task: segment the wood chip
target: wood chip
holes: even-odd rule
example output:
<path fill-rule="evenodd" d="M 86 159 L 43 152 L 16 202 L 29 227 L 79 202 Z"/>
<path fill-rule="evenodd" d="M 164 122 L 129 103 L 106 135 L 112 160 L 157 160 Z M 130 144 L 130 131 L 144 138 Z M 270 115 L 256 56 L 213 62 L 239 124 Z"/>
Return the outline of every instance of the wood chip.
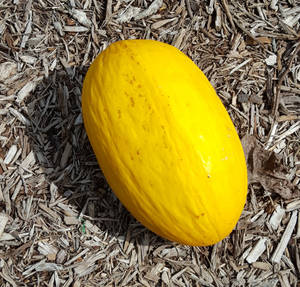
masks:
<path fill-rule="evenodd" d="M 261 262 L 255 261 L 257 262 L 253 262 L 252 266 L 255 268 L 268 271 L 272 269 L 272 265 L 266 262 Z"/>
<path fill-rule="evenodd" d="M 292 212 L 292 215 L 288 224 L 285 230 L 277 247 L 271 258 L 271 261 L 275 263 L 279 263 L 283 254 L 283 253 L 287 246 L 292 234 L 294 228 L 296 224 L 297 218 L 297 212 L 296 210 Z"/>
<path fill-rule="evenodd" d="M 246 259 L 247 262 L 250 263 L 256 262 L 257 260 L 263 253 L 266 249 L 266 244 L 267 238 L 261 238 L 255 245 L 251 250 L 249 254 Z"/>
<path fill-rule="evenodd" d="M 146 9 L 139 13 L 135 16 L 134 17 L 135 20 L 139 20 L 154 14 L 160 9 L 163 4 L 163 0 L 154 0 L 147 9 Z"/>
<path fill-rule="evenodd" d="M 69 13 L 75 19 L 81 24 L 89 28 L 92 24 L 91 20 L 89 19 L 84 11 L 73 8 L 72 8 Z"/>
<path fill-rule="evenodd" d="M 300 209 L 300 200 L 296 200 L 294 201 L 293 201 L 287 204 L 286 207 L 286 211 L 292 211 L 298 209 Z"/>
<path fill-rule="evenodd" d="M 13 62 L 5 62 L 0 64 L 0 82 L 4 82 L 7 79 L 11 77 L 15 74 L 17 73 L 17 64 Z"/>
<path fill-rule="evenodd" d="M 11 107 L 9 109 L 10 113 L 14 116 L 22 123 L 27 126 L 31 125 L 30 124 L 30 121 L 21 113 L 17 110 Z"/>
<path fill-rule="evenodd" d="M 36 82 L 32 81 L 29 82 L 23 86 L 23 88 L 18 92 L 16 102 L 19 104 L 26 99 L 35 88 L 37 84 Z"/>
<path fill-rule="evenodd" d="M 13 160 L 18 150 L 18 149 L 16 145 L 12 145 L 8 151 L 4 160 L 4 164 L 10 164 Z"/>
<path fill-rule="evenodd" d="M 69 216 L 64 216 L 64 222 L 68 225 L 76 225 L 80 223 L 79 219 L 77 217 Z"/>
<path fill-rule="evenodd" d="M 87 32 L 89 29 L 87 27 L 81 26 L 64 26 L 64 32 L 68 32 L 77 33 Z"/>
<path fill-rule="evenodd" d="M 274 228 L 272 229 L 277 229 L 280 224 L 283 217 L 285 213 L 285 210 L 283 209 L 278 205 L 273 213 L 269 221 L 270 225 Z"/>
<path fill-rule="evenodd" d="M 66 167 L 66 165 L 70 156 L 71 156 L 72 150 L 72 145 L 68 142 L 67 142 L 64 149 L 61 159 L 60 164 L 61 167 Z"/>
<path fill-rule="evenodd" d="M 38 245 L 38 251 L 42 254 L 46 256 L 49 261 L 55 261 L 58 250 L 57 248 L 46 242 L 39 242 Z"/>
<path fill-rule="evenodd" d="M 6 225 L 8 221 L 8 216 L 6 214 L 2 213 L 0 213 L 0 237 L 1 237 L 4 231 Z"/>
<path fill-rule="evenodd" d="M 274 53 L 273 55 L 267 56 L 269 57 L 265 59 L 267 60 L 265 60 L 267 65 L 270 66 L 274 66 L 277 62 L 277 57 Z"/>

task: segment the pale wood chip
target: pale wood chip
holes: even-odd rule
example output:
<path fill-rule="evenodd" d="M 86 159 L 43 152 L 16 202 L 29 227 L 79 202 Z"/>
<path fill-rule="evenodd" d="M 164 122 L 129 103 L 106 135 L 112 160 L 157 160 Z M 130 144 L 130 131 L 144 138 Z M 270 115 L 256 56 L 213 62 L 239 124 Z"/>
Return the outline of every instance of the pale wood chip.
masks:
<path fill-rule="evenodd" d="M 15 240 L 16 238 L 10 234 L 8 233 L 3 232 L 3 233 L 0 237 L 0 241 L 4 241 Z"/>
<path fill-rule="evenodd" d="M 75 19 L 81 24 L 89 28 L 92 24 L 91 20 L 89 19 L 84 11 L 73 8 L 72 8 L 69 13 Z"/>
<path fill-rule="evenodd" d="M 59 219 L 60 217 L 56 212 L 52 210 L 46 205 L 42 203 L 39 203 L 39 207 L 44 211 L 50 216 L 55 219 Z"/>
<path fill-rule="evenodd" d="M 5 158 L 3 162 L 5 163 L 3 164 L 10 164 L 13 160 L 18 150 L 17 146 L 16 145 L 12 145 L 8 151 Z"/>
<path fill-rule="evenodd" d="M 56 29 L 59 34 L 59 35 L 63 37 L 65 34 L 63 30 L 62 24 L 58 21 L 54 21 L 56 22 L 53 22 L 53 25 L 55 29 Z M 52 69 L 53 71 L 53 68 Z"/>
<path fill-rule="evenodd" d="M 33 151 L 31 151 L 21 163 L 22 164 L 20 164 L 22 168 L 27 169 L 28 169 L 36 163 L 35 156 Z"/>
<path fill-rule="evenodd" d="M 38 59 L 36 57 L 29 55 L 20 55 L 20 59 L 25 63 L 33 65 L 34 64 L 35 64 Z"/>
<path fill-rule="evenodd" d="M 9 111 L 13 116 L 14 116 L 22 123 L 27 126 L 31 125 L 30 124 L 30 121 L 21 113 L 15 109 L 11 107 L 10 106 Z"/>
<path fill-rule="evenodd" d="M 177 18 L 169 18 L 171 19 L 166 19 L 158 21 L 152 24 L 151 27 L 153 29 L 158 29 L 169 23 L 176 21 L 177 21 Z"/>
<path fill-rule="evenodd" d="M 77 33 L 87 32 L 89 29 L 87 27 L 81 26 L 64 26 L 63 28 L 64 30 L 62 31 L 66 32 Z"/>
<path fill-rule="evenodd" d="M 29 15 L 25 30 L 23 35 L 20 47 L 23 48 L 25 47 L 28 40 L 32 31 L 32 11 L 29 11 L 28 15 Z"/>
<path fill-rule="evenodd" d="M 298 200 L 296 200 L 291 202 L 286 205 L 286 211 L 292 211 L 298 209 L 300 209 L 300 199 Z"/>
<path fill-rule="evenodd" d="M 11 285 L 11 286 L 16 287 L 18 286 L 14 279 L 13 279 L 11 274 L 8 268 L 7 264 L 3 264 L 5 265 L 1 268 L 0 276 Z"/>
<path fill-rule="evenodd" d="M 163 0 L 154 0 L 149 6 L 149 7 L 141 12 L 135 16 L 134 17 L 135 20 L 139 20 L 154 14 L 160 9 L 163 4 Z"/>
<path fill-rule="evenodd" d="M 277 205 L 275 210 L 272 215 L 269 221 L 270 225 L 275 229 L 277 229 L 280 224 L 283 217 L 285 213 L 285 210 L 278 205 Z"/>
<path fill-rule="evenodd" d="M 70 216 L 64 216 L 64 220 L 65 224 L 70 225 L 76 225 L 80 223 L 80 219 L 79 221 L 78 217 Z"/>
<path fill-rule="evenodd" d="M 278 9 L 278 5 L 277 7 L 278 0 L 271 0 L 270 7 L 271 9 L 277 11 Z"/>
<path fill-rule="evenodd" d="M 69 265 L 75 261 L 80 258 L 88 252 L 89 250 L 90 249 L 86 248 L 83 250 L 75 256 L 69 260 L 70 261 L 65 262 L 65 266 Z"/>
<path fill-rule="evenodd" d="M 99 251 L 98 253 L 90 255 L 91 256 L 86 256 L 86 260 L 85 258 L 81 263 L 79 263 L 77 267 L 74 268 L 74 272 L 76 273 L 78 277 L 81 277 L 91 273 L 92 272 L 98 268 L 99 268 L 95 262 L 106 257 L 106 254 L 103 253 L 103 251 Z"/>
<path fill-rule="evenodd" d="M 4 230 L 9 218 L 8 217 L 6 214 L 2 213 L 0 213 L 0 237 L 1 237 L 4 231 Z"/>
<path fill-rule="evenodd" d="M 46 256 L 49 261 L 55 261 L 58 250 L 57 248 L 46 242 L 40 241 L 42 242 L 38 242 L 38 251 L 42 254 Z"/>
<path fill-rule="evenodd" d="M 19 104 L 26 99 L 35 88 L 37 84 L 38 83 L 34 81 L 30 81 L 24 85 L 21 90 L 17 93 L 17 97 L 16 102 Z"/>
<path fill-rule="evenodd" d="M 257 262 L 253 262 L 252 265 L 255 268 L 268 271 L 272 269 L 272 265 L 270 263 L 266 262 L 262 262 L 256 261 Z"/>
<path fill-rule="evenodd" d="M 7 79 L 11 77 L 17 73 L 17 64 L 14 62 L 5 62 L 0 64 L 0 82 L 4 82 Z"/>
<path fill-rule="evenodd" d="M 271 258 L 271 261 L 275 263 L 279 263 L 283 254 L 284 251 L 287 246 L 292 234 L 294 228 L 296 224 L 297 218 L 297 214 L 298 212 L 296 210 L 292 212 L 292 215 L 288 224 L 284 232 L 278 245 Z"/>
<path fill-rule="evenodd" d="M 251 250 L 246 259 L 246 260 L 248 263 L 252 263 L 256 261 L 263 253 L 266 249 L 266 246 L 267 238 L 260 238 L 260 239 Z"/>
<path fill-rule="evenodd" d="M 137 15 L 138 15 L 141 9 L 142 8 L 130 6 L 129 8 L 125 9 L 121 12 L 116 20 L 120 23 L 125 23 L 129 21 Z"/>
<path fill-rule="evenodd" d="M 181 29 L 181 30 L 178 34 L 174 39 L 172 45 L 179 49 L 180 49 L 182 43 L 185 35 L 186 35 L 186 29 Z"/>
<path fill-rule="evenodd" d="M 67 257 L 67 251 L 66 251 L 62 249 L 61 250 L 60 249 L 56 255 L 56 263 L 59 264 L 63 264 L 65 261 Z"/>

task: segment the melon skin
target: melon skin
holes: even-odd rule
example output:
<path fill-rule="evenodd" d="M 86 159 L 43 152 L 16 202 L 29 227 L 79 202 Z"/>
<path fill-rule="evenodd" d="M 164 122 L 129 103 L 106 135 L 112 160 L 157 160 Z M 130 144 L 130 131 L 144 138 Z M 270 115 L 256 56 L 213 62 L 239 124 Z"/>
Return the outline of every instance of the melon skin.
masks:
<path fill-rule="evenodd" d="M 89 68 L 84 81 L 82 93 L 82 110 L 85 129 L 100 166 L 112 190 L 123 204 L 136 219 L 153 232 L 171 241 L 194 246 L 206 246 L 214 244 L 223 239 L 233 230 L 242 212 L 247 197 L 247 170 L 243 150 L 235 128 L 224 106 L 202 71 L 183 53 L 171 45 L 152 40 L 122 40 L 114 43 L 98 55 Z"/>

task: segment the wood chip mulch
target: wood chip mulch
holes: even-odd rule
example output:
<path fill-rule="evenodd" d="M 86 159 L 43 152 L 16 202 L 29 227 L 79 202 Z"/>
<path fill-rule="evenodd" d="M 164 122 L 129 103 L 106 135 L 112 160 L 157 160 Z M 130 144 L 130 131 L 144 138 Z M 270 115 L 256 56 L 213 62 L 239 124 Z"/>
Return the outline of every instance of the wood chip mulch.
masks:
<path fill-rule="evenodd" d="M 300 0 L 219 1 L 181 0 L 106 0 L 63 0 L 0 0 L 0 286 L 75 286 L 300 286 L 300 120 Z M 89 65 L 98 53 L 118 39 L 151 38 L 174 45 L 188 55 L 206 74 L 226 107 L 242 139 L 249 166 L 249 187 L 247 204 L 235 229 L 228 238 L 211 247 L 189 247 L 166 241 L 150 232 L 132 218 L 111 191 L 98 166 L 84 130 L 81 114 L 81 91 L 83 79 Z"/>

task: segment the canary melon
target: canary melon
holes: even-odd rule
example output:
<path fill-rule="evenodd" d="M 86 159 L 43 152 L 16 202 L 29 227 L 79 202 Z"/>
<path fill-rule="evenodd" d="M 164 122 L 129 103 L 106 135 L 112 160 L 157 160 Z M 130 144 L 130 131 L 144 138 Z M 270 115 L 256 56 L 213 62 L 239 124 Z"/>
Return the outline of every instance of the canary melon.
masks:
<path fill-rule="evenodd" d="M 244 155 L 240 141 L 234 126 L 226 110 L 214 89 L 201 70 L 183 53 L 171 45 L 152 40 L 123 40 L 112 44 L 97 56 L 89 68 L 84 81 L 82 95 L 82 109 L 85 128 L 89 139 L 105 177 L 115 194 L 135 218 L 156 234 L 173 241 L 188 245 L 199 246 L 211 245 L 225 238 L 234 228 L 240 216 L 245 203 L 247 191 L 247 173 Z"/>

